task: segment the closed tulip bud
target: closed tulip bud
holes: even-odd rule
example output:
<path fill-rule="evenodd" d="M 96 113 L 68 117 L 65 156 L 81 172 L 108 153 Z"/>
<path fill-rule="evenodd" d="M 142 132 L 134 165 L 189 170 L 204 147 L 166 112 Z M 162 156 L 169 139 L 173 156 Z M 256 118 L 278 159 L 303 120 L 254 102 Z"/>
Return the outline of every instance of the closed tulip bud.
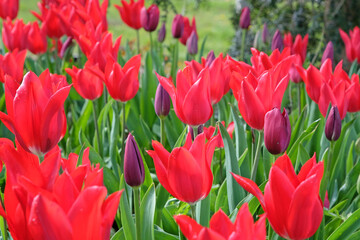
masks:
<path fill-rule="evenodd" d="M 164 22 L 161 27 L 158 33 L 158 40 L 159 42 L 163 42 L 165 40 L 166 34 L 166 29 L 165 22 Z"/>
<path fill-rule="evenodd" d="M 324 64 L 322 63 L 326 61 L 325 60 L 329 58 L 329 60 L 330 58 L 333 64 L 334 60 L 334 49 L 333 45 L 331 41 L 329 41 L 328 44 L 327 44 L 325 49 L 321 60 L 321 64 Z"/>
<path fill-rule="evenodd" d="M 208 54 L 206 59 L 205 66 L 208 67 L 210 66 L 215 59 L 216 58 L 213 50 L 211 50 Z"/>
<path fill-rule="evenodd" d="M 193 55 L 197 54 L 198 50 L 198 38 L 195 31 L 193 31 L 188 39 L 186 43 L 187 49 L 189 54 Z"/>
<path fill-rule="evenodd" d="M 262 39 L 263 43 L 266 43 L 267 42 L 269 37 L 269 33 L 268 28 L 266 23 L 264 23 L 262 35 Z"/>
<path fill-rule="evenodd" d="M 174 38 L 180 38 L 182 36 L 184 29 L 184 25 L 183 16 L 179 14 L 177 14 L 174 18 L 172 24 L 172 34 Z"/>
<path fill-rule="evenodd" d="M 159 84 L 156 91 L 154 104 L 155 110 L 156 113 L 158 117 L 163 118 L 161 117 L 165 117 L 169 114 L 170 108 L 170 96 L 162 86 L 163 85 Z"/>
<path fill-rule="evenodd" d="M 277 30 L 274 35 L 272 40 L 272 44 L 271 49 L 273 52 L 276 48 L 277 49 L 280 51 L 283 49 L 284 45 L 283 40 L 281 34 L 279 30 Z"/>
<path fill-rule="evenodd" d="M 158 6 L 156 4 L 152 4 L 147 10 L 144 6 L 141 10 L 140 14 L 140 18 L 141 24 L 144 29 L 149 32 L 155 31 L 155 30 L 157 27 L 159 22 L 159 18 L 160 14 Z"/>
<path fill-rule="evenodd" d="M 325 131 L 326 138 L 330 141 L 335 141 L 340 137 L 341 131 L 341 127 L 342 123 L 341 122 L 341 118 L 337 106 L 332 106 L 332 107 L 328 115 L 326 120 Z"/>
<path fill-rule="evenodd" d="M 291 135 L 291 127 L 288 115 L 285 109 L 284 109 L 282 114 L 279 108 L 275 108 L 270 111 L 266 113 L 264 121 L 264 142 L 266 147 L 270 153 L 276 155 L 284 152 L 287 148 L 289 144 Z"/>
<path fill-rule="evenodd" d="M 143 161 L 136 142 L 134 138 L 131 133 L 128 136 L 126 143 L 125 149 L 124 160 L 124 177 L 127 184 L 132 187 L 137 187 L 141 185 L 144 181 L 145 175 Z"/>
<path fill-rule="evenodd" d="M 239 24 L 240 28 L 244 29 L 248 29 L 250 25 L 250 19 L 251 21 L 250 14 L 250 9 L 248 7 L 244 7 L 241 12 L 241 14 Z"/>

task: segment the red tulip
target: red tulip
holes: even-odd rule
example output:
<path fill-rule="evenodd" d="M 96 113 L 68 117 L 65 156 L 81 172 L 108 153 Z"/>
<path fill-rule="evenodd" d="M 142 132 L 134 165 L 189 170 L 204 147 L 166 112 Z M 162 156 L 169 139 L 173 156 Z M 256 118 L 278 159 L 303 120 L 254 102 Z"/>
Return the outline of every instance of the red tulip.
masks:
<path fill-rule="evenodd" d="M 116 5 L 115 6 L 118 10 L 122 20 L 130 27 L 136 30 L 140 29 L 142 27 L 140 18 L 141 14 L 141 10 L 144 5 L 144 0 L 138 0 L 136 3 L 134 0 L 130 0 L 130 3 L 126 2 L 125 0 L 121 0 L 122 6 Z"/>
<path fill-rule="evenodd" d="M 295 39 L 294 43 L 292 47 L 292 54 L 300 55 L 302 64 L 304 64 L 306 57 L 307 50 L 308 38 L 308 34 L 305 35 L 303 39 L 302 39 L 300 34 L 298 34 Z"/>
<path fill-rule="evenodd" d="M 169 94 L 173 103 L 175 112 L 178 117 L 183 123 L 195 126 L 202 124 L 209 120 L 213 113 L 213 109 L 211 103 L 209 84 L 210 75 L 208 67 L 204 69 L 194 78 L 192 67 L 188 66 L 183 69 L 178 71 L 176 81 L 176 89 L 171 78 L 165 78 L 156 73 L 159 82 Z"/>
<path fill-rule="evenodd" d="M 248 240 L 266 240 L 266 226 L 265 215 L 262 215 L 255 224 L 247 203 L 244 203 L 237 214 L 234 224 L 230 219 L 220 208 L 210 219 L 209 228 L 204 227 L 200 225 L 193 219 L 185 215 L 180 215 L 174 216 L 175 220 L 176 221 L 185 237 L 189 240 L 233 240 L 237 239 Z"/>
<path fill-rule="evenodd" d="M 46 35 L 44 29 L 40 29 L 38 24 L 39 23 L 35 21 L 35 22 L 27 24 L 29 25 L 29 29 L 27 37 L 27 49 L 28 49 L 33 53 L 35 54 L 44 53 L 47 51 L 47 40 Z"/>
<path fill-rule="evenodd" d="M 352 62 L 356 59 L 357 59 L 357 62 L 360 63 L 360 29 L 357 25 L 352 31 L 351 29 L 348 36 L 342 29 L 339 29 L 340 35 L 345 45 L 346 55 L 349 61 Z"/>
<path fill-rule="evenodd" d="M 19 0 L 0 0 L 0 17 L 3 19 L 8 19 L 6 18 L 15 19 L 18 13 L 19 7 Z"/>
<path fill-rule="evenodd" d="M 159 18 L 160 14 L 158 6 L 156 4 L 152 4 L 147 10 L 144 6 L 141 10 L 140 16 L 141 24 L 144 29 L 149 32 L 155 31 L 157 27 L 159 22 Z"/>
<path fill-rule="evenodd" d="M 86 63 L 84 69 L 79 69 L 75 66 L 72 67 L 72 69 L 68 68 L 65 69 L 68 74 L 72 77 L 73 85 L 75 89 L 83 98 L 91 100 L 94 100 L 98 98 L 102 95 L 103 89 L 103 82 L 101 78 L 88 69 L 94 67 Z"/>
<path fill-rule="evenodd" d="M 323 214 L 323 205 L 319 195 L 320 183 L 323 176 L 323 162 L 316 163 L 316 159 L 315 155 L 305 163 L 301 169 L 300 173 L 296 176 L 292 163 L 288 156 L 285 154 L 276 160 L 270 171 L 269 180 L 265 187 L 264 196 L 256 184 L 249 179 L 232 174 L 236 181 L 247 191 L 254 195 L 259 201 L 272 227 L 278 235 L 284 238 L 289 239 L 299 240 L 308 238 L 315 234 L 322 220 Z"/>
<path fill-rule="evenodd" d="M 72 31 L 75 39 L 79 45 L 80 48 L 83 53 L 88 57 L 89 57 L 95 46 L 97 42 L 101 42 L 103 40 L 101 39 L 106 39 L 106 36 L 111 33 L 102 33 L 102 24 L 95 26 L 93 22 L 92 21 L 88 21 L 83 26 L 82 24 L 77 28 L 72 28 Z M 112 35 L 111 37 L 111 42 L 112 40 Z M 111 44 L 112 46 L 112 41 Z"/>
<path fill-rule="evenodd" d="M 46 33 L 48 37 L 58 39 L 67 34 L 71 35 L 70 23 L 68 22 L 67 21 L 70 17 L 70 12 L 73 11 L 73 6 L 69 4 L 63 4 L 59 6 L 55 6 L 54 4 L 50 4 L 50 6 L 48 9 L 44 7 L 41 8 L 42 16 L 41 14 L 42 27 Z M 66 19 L 66 20 L 65 22 L 64 19 Z"/>
<path fill-rule="evenodd" d="M 224 146 L 222 138 L 220 132 L 219 127 L 210 126 L 208 127 L 203 127 L 203 131 L 205 134 L 207 140 L 209 140 L 213 137 L 217 137 L 218 142 L 217 140 L 216 147 L 219 148 L 223 148 Z M 231 122 L 226 129 L 231 139 L 233 138 L 234 124 L 234 122 Z M 220 123 L 224 126 L 225 126 L 225 122 L 223 121 Z M 213 136 L 216 130 L 217 130 L 217 135 Z"/>
<path fill-rule="evenodd" d="M 239 111 L 246 122 L 249 126 L 255 129 L 262 130 L 264 127 L 264 118 L 266 113 L 276 107 L 280 109 L 283 95 L 287 87 L 289 79 L 288 73 L 293 59 L 293 57 L 287 57 L 274 67 L 265 71 L 257 78 L 251 71 L 246 77 L 242 77 L 240 73 L 234 72 L 231 80 L 230 85 L 238 102 Z"/>
<path fill-rule="evenodd" d="M 4 56 L 0 55 L 0 81 L 4 83 L 5 83 L 5 75 L 9 75 L 14 80 L 18 83 L 22 83 L 21 82 L 23 78 L 23 69 L 26 56 L 26 49 L 19 52 L 16 48 L 16 50 L 6 53 Z"/>
<path fill-rule="evenodd" d="M 353 74 L 351 77 L 350 82 L 351 80 L 351 86 L 347 91 L 351 93 L 351 94 L 348 107 L 348 112 L 356 112 L 360 111 L 360 94 L 358 94 L 360 91 L 360 86 L 359 75 L 357 74 Z"/>
<path fill-rule="evenodd" d="M 112 98 L 116 99 L 114 100 L 125 102 L 133 98 L 136 94 L 139 88 L 139 82 L 138 78 L 141 61 L 141 55 L 137 55 L 133 57 L 122 67 L 115 61 L 111 60 L 108 60 L 105 71 L 105 79 L 104 81 L 108 91 Z"/>
<path fill-rule="evenodd" d="M 186 45 L 186 43 L 192 32 L 194 31 L 197 38 L 198 38 L 198 36 L 196 28 L 196 24 L 195 17 L 193 17 L 191 26 L 188 18 L 187 17 L 183 17 L 184 27 L 182 34 L 179 40 L 185 47 Z"/>
<path fill-rule="evenodd" d="M 291 49 L 292 51 L 293 45 L 293 38 L 291 34 L 292 33 L 285 33 L 284 35 L 283 44 L 284 42 L 284 47 L 287 47 Z"/>
<path fill-rule="evenodd" d="M 19 51 L 23 50 L 27 48 L 27 36 L 29 29 L 29 27 L 24 24 L 22 19 L 17 19 L 13 24 L 9 18 L 3 22 L 2 37 L 4 44 L 9 51 L 14 51 L 12 50 L 18 49 Z"/>
<path fill-rule="evenodd" d="M 218 103 L 224 95 L 228 92 L 230 88 L 229 84 L 231 75 L 230 68 L 226 63 L 226 60 L 221 53 L 218 57 L 214 59 L 211 63 L 203 58 L 201 64 L 193 60 L 190 62 L 185 62 L 186 65 L 191 67 L 193 78 L 197 78 L 200 72 L 206 67 L 209 69 L 210 79 L 210 96 L 212 105 Z"/>
<path fill-rule="evenodd" d="M 346 72 L 342 68 L 342 61 L 336 66 L 333 73 L 332 66 L 332 61 L 328 58 L 324 63 L 319 70 L 312 65 L 311 64 L 307 70 L 297 67 L 297 68 L 306 86 L 306 90 L 309 96 L 312 100 L 318 104 L 321 114 L 325 117 L 330 103 L 335 106 L 337 106 L 342 120 L 345 117 L 349 104 L 355 88 L 355 82 L 351 82 Z"/>
<path fill-rule="evenodd" d="M 97 25 L 101 24 L 102 33 L 106 31 L 108 27 L 107 18 L 106 20 L 107 9 L 109 4 L 107 3 L 110 1 L 106 0 L 102 1 L 101 6 L 99 0 L 86 0 L 84 4 L 81 4 L 80 1 L 72 1 L 72 4 L 74 4 L 76 11 L 77 15 L 79 15 L 75 17 L 78 17 L 85 23 L 89 21 L 93 23 L 96 27 Z"/>
<path fill-rule="evenodd" d="M 176 148 L 170 153 L 157 141 L 153 141 L 152 144 L 154 150 L 148 150 L 147 152 L 153 159 L 158 179 L 164 188 L 172 195 L 179 200 L 190 203 L 194 203 L 205 198 L 209 193 L 212 187 L 213 177 L 211 170 L 211 163 L 216 141 L 215 137 L 205 144 L 205 134 L 203 133 L 196 137 L 193 143 L 191 143 L 191 137 L 188 136 L 184 146 Z"/>
<path fill-rule="evenodd" d="M 64 110 L 63 104 L 69 93 L 71 86 L 67 84 L 65 76 L 50 74 L 47 69 L 38 77 L 32 72 L 28 72 L 24 77 L 23 81 L 20 86 L 12 78 L 7 78 L 5 84 L 6 105 L 8 116 L 0 111 L 0 118 L 7 127 L 14 133 L 17 140 L 24 149 L 35 154 L 40 155 L 45 154 L 57 145 L 64 135 L 66 131 L 66 116 Z"/>

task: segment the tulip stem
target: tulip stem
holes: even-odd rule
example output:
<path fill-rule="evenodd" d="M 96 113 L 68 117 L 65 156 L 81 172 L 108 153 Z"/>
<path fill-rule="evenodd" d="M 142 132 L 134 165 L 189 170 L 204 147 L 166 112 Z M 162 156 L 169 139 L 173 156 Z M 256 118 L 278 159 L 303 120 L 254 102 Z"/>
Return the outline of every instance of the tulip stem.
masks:
<path fill-rule="evenodd" d="M 301 111 L 301 105 L 302 107 L 301 102 L 301 83 L 297 83 L 297 89 L 298 105 L 298 113 L 300 117 Z"/>
<path fill-rule="evenodd" d="M 247 30 L 243 30 L 242 33 L 242 37 L 241 50 L 241 54 L 240 58 L 241 56 L 240 60 L 243 61 L 244 61 L 244 57 L 245 43 L 246 38 Z"/>
<path fill-rule="evenodd" d="M 330 145 L 328 155 L 328 157 L 324 159 L 324 165 L 325 173 L 323 178 L 321 182 L 320 191 L 320 196 L 323 202 L 324 202 L 326 192 L 328 181 L 330 177 L 331 173 L 331 161 L 333 157 L 333 154 L 335 146 L 335 141 L 330 141 Z"/>
<path fill-rule="evenodd" d="M 175 85 L 176 81 L 177 64 L 178 62 L 178 46 L 179 42 L 176 38 L 175 40 L 175 43 L 173 49 L 172 58 L 171 75 L 172 79 Z"/>
<path fill-rule="evenodd" d="M 98 125 L 97 116 L 96 112 L 95 101 L 91 102 L 93 103 L 93 114 L 95 129 L 97 140 L 98 152 L 101 157 L 103 157 L 103 152 L 102 143 L 100 138 L 100 134 Z"/>
<path fill-rule="evenodd" d="M 259 131 L 258 141 L 257 143 L 255 155 L 253 163 L 253 166 L 251 174 L 251 181 L 252 179 L 255 183 L 256 177 L 256 175 L 259 162 L 259 155 L 261 146 L 261 142 L 263 133 L 262 131 Z"/>
<path fill-rule="evenodd" d="M 153 51 L 153 43 L 152 36 L 151 32 L 149 32 L 150 40 L 150 51 L 152 57 Z"/>
<path fill-rule="evenodd" d="M 164 118 L 160 118 L 160 141 L 163 146 L 165 146 L 165 127 L 164 129 L 165 125 Z"/>
<path fill-rule="evenodd" d="M 124 155 L 125 149 L 125 121 L 126 123 L 125 114 L 125 108 L 126 102 L 121 102 L 122 108 L 122 116 L 121 133 L 122 140 L 121 155 L 121 159 L 120 168 L 123 172 Z"/>
<path fill-rule="evenodd" d="M 195 140 L 198 134 L 198 126 L 192 126 L 193 132 L 193 140 Z"/>
<path fill-rule="evenodd" d="M 139 55 L 140 53 L 140 39 L 139 30 L 136 30 L 137 40 L 137 51 Z"/>
<path fill-rule="evenodd" d="M 196 222 L 196 204 L 190 204 L 192 216 L 192 217 Z"/>
<path fill-rule="evenodd" d="M 141 240 L 141 231 L 140 214 L 140 189 L 138 186 L 137 188 L 133 188 L 134 192 L 134 204 L 135 212 L 136 234 L 136 238 L 137 240 Z"/>

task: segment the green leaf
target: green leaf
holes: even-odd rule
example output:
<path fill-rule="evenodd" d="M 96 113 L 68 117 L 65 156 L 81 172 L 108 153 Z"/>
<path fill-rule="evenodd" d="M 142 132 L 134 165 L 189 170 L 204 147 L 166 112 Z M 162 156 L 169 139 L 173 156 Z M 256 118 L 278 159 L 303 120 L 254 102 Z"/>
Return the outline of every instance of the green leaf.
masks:
<path fill-rule="evenodd" d="M 219 192 L 218 190 L 217 196 L 215 202 L 215 212 L 217 212 L 220 208 L 227 214 L 229 214 L 228 202 L 227 191 L 227 185 L 226 180 L 224 180 L 220 187 Z"/>
<path fill-rule="evenodd" d="M 152 184 L 147 191 L 144 196 L 141 203 L 140 208 L 141 229 L 141 233 L 142 239 L 154 239 L 154 221 L 155 207 L 156 201 L 155 192 L 155 188 L 154 184 Z"/>
<path fill-rule="evenodd" d="M 187 133 L 187 127 L 185 127 L 181 134 L 178 138 L 173 148 L 181 147 L 183 144 L 185 137 Z"/>
<path fill-rule="evenodd" d="M 128 240 L 136 240 L 136 234 L 134 220 L 132 216 L 132 213 L 129 204 L 127 194 L 127 190 L 123 191 L 122 196 L 120 200 L 120 204 L 121 220 L 123 226 L 125 239 Z M 120 186 L 125 186 L 124 176 L 122 174 L 120 182 Z"/>
<path fill-rule="evenodd" d="M 161 229 L 155 229 L 154 231 L 155 239 L 158 240 L 179 240 L 178 236 L 170 234 L 166 232 Z"/>
<path fill-rule="evenodd" d="M 125 239 L 124 231 L 122 227 L 121 229 L 116 232 L 111 238 L 111 240 L 121 240 Z"/>
<path fill-rule="evenodd" d="M 204 50 L 206 41 L 208 36 L 209 35 L 206 35 L 203 40 L 201 46 L 198 57 L 198 62 L 202 63 L 201 62 L 201 58 L 203 55 Z"/>
<path fill-rule="evenodd" d="M 357 210 L 351 214 L 351 216 L 344 221 L 329 237 L 328 240 L 332 240 L 345 239 L 351 235 L 353 233 L 360 228 L 360 209 Z"/>

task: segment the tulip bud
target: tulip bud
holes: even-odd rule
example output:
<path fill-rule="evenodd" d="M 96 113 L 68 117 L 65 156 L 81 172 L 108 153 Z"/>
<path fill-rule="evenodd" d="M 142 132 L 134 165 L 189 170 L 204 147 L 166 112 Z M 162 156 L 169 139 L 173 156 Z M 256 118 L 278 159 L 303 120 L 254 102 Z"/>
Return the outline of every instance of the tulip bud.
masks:
<path fill-rule="evenodd" d="M 211 50 L 208 54 L 206 59 L 205 66 L 208 67 L 210 66 L 215 59 L 216 58 L 213 50 Z"/>
<path fill-rule="evenodd" d="M 277 30 L 274 35 L 272 40 L 272 44 L 271 49 L 273 52 L 275 49 L 279 49 L 280 52 L 282 50 L 284 45 L 283 40 L 281 34 L 279 30 Z"/>
<path fill-rule="evenodd" d="M 336 141 L 340 136 L 341 132 L 341 128 L 342 122 L 341 124 L 341 119 L 337 106 L 332 106 L 326 120 L 325 128 L 325 132 L 326 138 L 330 141 Z"/>
<path fill-rule="evenodd" d="M 241 12 L 241 14 L 239 24 L 240 28 L 244 29 L 248 29 L 250 25 L 250 19 L 251 21 L 250 15 L 250 11 L 249 7 L 244 7 Z"/>
<path fill-rule="evenodd" d="M 152 4 L 147 10 L 144 6 L 141 10 L 140 15 L 140 21 L 142 26 L 146 31 L 151 32 L 155 30 L 156 29 L 159 22 L 159 18 L 160 14 L 158 6 L 156 4 Z"/>
<path fill-rule="evenodd" d="M 197 54 L 198 50 L 198 38 L 195 31 L 192 31 L 191 35 L 190 36 L 187 40 L 186 44 L 187 48 L 189 54 L 193 55 Z"/>
<path fill-rule="evenodd" d="M 158 117 L 163 118 L 161 117 L 165 117 L 169 114 L 170 108 L 170 97 L 166 90 L 163 88 L 161 84 L 159 84 L 156 91 L 154 104 L 155 110 L 156 113 Z"/>
<path fill-rule="evenodd" d="M 321 64 L 323 64 L 327 58 L 331 59 L 332 63 L 334 62 L 334 50 L 333 45 L 331 41 L 329 41 L 325 49 L 321 60 Z"/>
<path fill-rule="evenodd" d="M 266 147 L 270 153 L 276 155 L 284 152 L 287 148 L 289 144 L 291 135 L 291 127 L 288 115 L 286 110 L 284 109 L 282 113 L 279 108 L 273 108 L 272 110 L 266 113 L 264 121 L 264 142 Z"/>
<path fill-rule="evenodd" d="M 267 26 L 267 25 L 268 24 L 264 23 L 262 35 L 262 39 L 263 43 L 266 43 L 268 40 L 269 36 L 269 32 Z"/>
<path fill-rule="evenodd" d="M 164 22 L 161 27 L 158 33 L 158 40 L 159 42 L 163 42 L 165 39 L 166 33 L 166 29 L 165 22 Z"/>
<path fill-rule="evenodd" d="M 131 133 L 128 136 L 126 143 L 125 149 L 124 160 L 124 177 L 127 184 L 132 187 L 137 187 L 141 185 L 144 181 L 145 175 L 143 161 L 136 142 Z"/>
<path fill-rule="evenodd" d="M 174 38 L 180 38 L 182 36 L 184 29 L 184 25 L 183 16 L 179 14 L 177 14 L 174 18 L 172 24 L 172 34 Z"/>

